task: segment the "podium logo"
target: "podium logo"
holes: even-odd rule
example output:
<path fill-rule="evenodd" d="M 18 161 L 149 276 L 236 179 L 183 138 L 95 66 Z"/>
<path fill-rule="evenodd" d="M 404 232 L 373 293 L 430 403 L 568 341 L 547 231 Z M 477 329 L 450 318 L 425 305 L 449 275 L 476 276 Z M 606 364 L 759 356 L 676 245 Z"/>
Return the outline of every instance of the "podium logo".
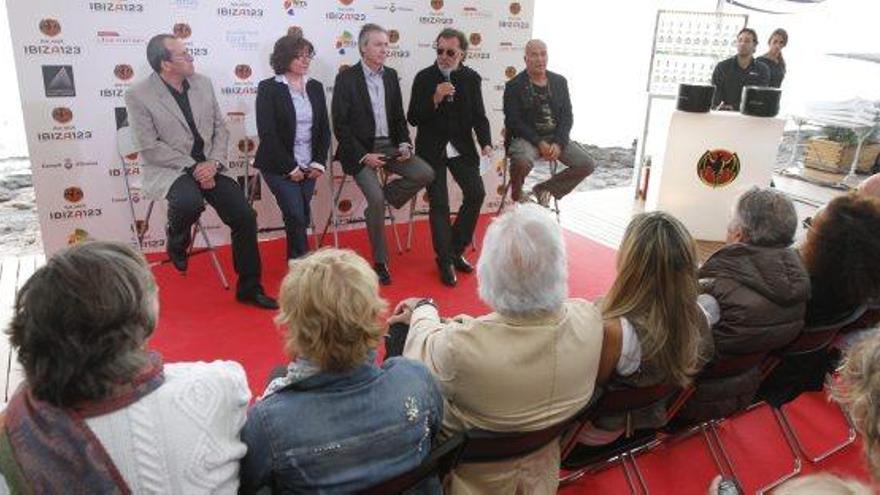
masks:
<path fill-rule="evenodd" d="M 61 26 L 59 22 L 55 19 L 50 18 L 46 18 L 41 20 L 39 24 L 39 29 L 42 34 L 48 37 L 54 37 L 61 33 Z"/>
<path fill-rule="evenodd" d="M 715 149 L 713 150 L 707 150 L 700 158 L 697 165 L 697 174 L 702 183 L 713 188 L 723 187 L 730 184 L 735 181 L 739 174 L 741 165 L 738 155 L 734 152 L 722 149 Z"/>
<path fill-rule="evenodd" d="M 182 40 L 188 39 L 192 33 L 191 27 L 186 23 L 177 23 L 173 25 L 172 31 L 174 36 Z"/>
<path fill-rule="evenodd" d="M 123 81 L 127 81 L 131 79 L 134 75 L 134 71 L 131 65 L 125 64 L 119 64 L 114 67 L 114 74 L 119 80 Z"/>

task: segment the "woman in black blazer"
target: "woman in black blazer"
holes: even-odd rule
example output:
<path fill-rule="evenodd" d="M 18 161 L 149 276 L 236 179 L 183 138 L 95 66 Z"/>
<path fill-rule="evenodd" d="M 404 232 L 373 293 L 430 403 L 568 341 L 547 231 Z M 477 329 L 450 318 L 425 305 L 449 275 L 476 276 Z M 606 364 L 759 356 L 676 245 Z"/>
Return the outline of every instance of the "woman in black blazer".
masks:
<path fill-rule="evenodd" d="M 329 121 L 322 83 L 307 77 L 309 66 L 314 54 L 313 45 L 303 37 L 300 28 L 291 28 L 287 35 L 279 38 L 269 59 L 276 76 L 261 81 L 258 88 L 256 110 L 259 143 L 254 166 L 261 171 L 264 179 L 275 197 L 283 216 L 287 238 L 287 259 L 303 256 L 308 250 L 307 231 L 310 215 L 310 203 L 317 179 L 324 173 L 330 141 Z"/>

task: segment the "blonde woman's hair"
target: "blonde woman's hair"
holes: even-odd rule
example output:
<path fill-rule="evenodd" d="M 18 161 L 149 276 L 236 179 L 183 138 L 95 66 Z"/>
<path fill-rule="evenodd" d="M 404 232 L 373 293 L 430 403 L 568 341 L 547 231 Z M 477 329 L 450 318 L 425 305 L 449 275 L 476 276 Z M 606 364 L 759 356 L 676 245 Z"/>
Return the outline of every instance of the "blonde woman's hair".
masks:
<path fill-rule="evenodd" d="M 701 312 L 696 303 L 698 293 L 697 260 L 694 241 L 685 227 L 674 217 L 661 211 L 636 215 L 627 227 L 617 260 L 618 276 L 603 302 L 603 317 L 607 319 L 625 317 L 643 331 L 640 337 L 643 360 L 651 362 L 667 373 L 670 380 L 683 386 L 688 384 L 699 367 Z"/>
<path fill-rule="evenodd" d="M 376 348 L 385 330 L 379 319 L 388 303 L 379 296 L 377 276 L 365 260 L 350 250 L 322 249 L 306 257 L 289 262 L 289 270 L 282 282 L 279 299 L 280 311 L 275 322 L 286 327 L 285 350 L 290 355 L 299 353 L 326 371 L 347 371 L 363 363 L 369 351 Z"/>
<path fill-rule="evenodd" d="M 873 492 L 871 488 L 855 480 L 846 480 L 830 474 L 824 473 L 819 473 L 806 476 L 802 476 L 789 481 L 785 483 L 772 492 L 775 495 L 871 495 Z"/>
<path fill-rule="evenodd" d="M 875 478 L 880 480 L 880 336 L 876 333 L 879 329 L 875 329 L 873 335 L 862 340 L 850 349 L 840 369 L 840 382 L 832 388 L 834 398 L 848 409 L 857 430 L 862 434 L 869 465 Z"/>

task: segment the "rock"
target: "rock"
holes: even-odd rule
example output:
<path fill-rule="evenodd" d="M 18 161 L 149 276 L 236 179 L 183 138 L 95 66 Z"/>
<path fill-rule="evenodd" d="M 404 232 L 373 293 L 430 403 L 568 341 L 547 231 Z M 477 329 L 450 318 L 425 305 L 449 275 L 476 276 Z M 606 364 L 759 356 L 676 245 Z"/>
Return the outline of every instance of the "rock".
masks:
<path fill-rule="evenodd" d="M 0 187 L 0 203 L 3 203 L 9 201 L 14 197 L 12 193 L 7 189 L 1 186 Z"/>
<path fill-rule="evenodd" d="M 27 173 L 28 174 L 11 174 L 4 177 L 0 178 L 0 187 L 12 190 L 22 189 L 33 185 L 31 174 Z"/>

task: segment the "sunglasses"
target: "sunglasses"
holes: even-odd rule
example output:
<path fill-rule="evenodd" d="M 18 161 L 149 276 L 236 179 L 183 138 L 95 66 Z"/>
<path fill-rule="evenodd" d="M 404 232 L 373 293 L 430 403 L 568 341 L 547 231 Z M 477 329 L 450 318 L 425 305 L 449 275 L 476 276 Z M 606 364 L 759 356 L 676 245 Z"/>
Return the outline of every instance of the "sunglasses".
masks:
<path fill-rule="evenodd" d="M 439 57 L 445 53 L 447 57 L 453 58 L 458 52 L 457 50 L 453 49 L 446 49 L 438 48 L 437 47 L 436 52 Z"/>

